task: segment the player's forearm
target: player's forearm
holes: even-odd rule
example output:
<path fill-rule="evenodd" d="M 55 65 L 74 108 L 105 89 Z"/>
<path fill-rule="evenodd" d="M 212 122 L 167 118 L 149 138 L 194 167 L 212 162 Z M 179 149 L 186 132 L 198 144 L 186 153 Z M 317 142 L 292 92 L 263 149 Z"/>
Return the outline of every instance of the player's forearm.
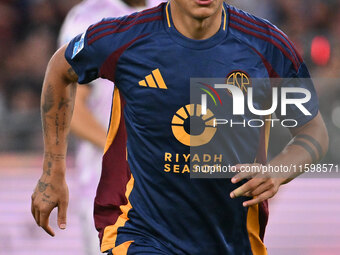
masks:
<path fill-rule="evenodd" d="M 243 196 L 253 197 L 252 199 L 243 203 L 244 206 L 251 206 L 259 203 L 274 196 L 281 185 L 287 183 L 302 173 L 304 172 L 299 169 L 305 170 L 305 166 L 320 161 L 327 151 L 328 147 L 328 134 L 320 113 L 315 118 L 303 126 L 302 127 L 291 130 L 293 137 L 291 141 L 281 153 L 269 162 L 267 166 L 263 166 L 259 164 L 252 164 L 256 169 L 261 170 L 260 173 L 242 172 L 242 167 L 248 166 L 250 165 L 238 165 L 237 168 L 241 172 L 234 176 L 231 181 L 235 184 L 245 179 L 249 179 L 246 183 L 237 188 L 230 193 L 231 198 Z M 273 169 L 285 170 L 278 173 L 274 173 L 266 170 L 270 167 Z M 287 168 L 291 171 L 286 172 Z"/>
<path fill-rule="evenodd" d="M 60 162 L 60 164 L 64 164 L 67 148 L 67 137 L 69 132 L 70 122 L 71 121 L 76 89 L 76 84 L 73 82 L 76 80 L 76 76 L 71 70 L 64 57 L 64 48 L 62 48 L 53 56 L 49 63 L 46 73 L 42 90 L 41 105 L 41 115 L 43 128 L 45 159 L 44 165 L 52 163 L 45 163 L 47 162 Z M 66 167 L 57 167 L 56 169 L 64 169 Z M 44 170 L 50 167 L 44 166 Z"/>
<path fill-rule="evenodd" d="M 43 87 L 41 107 L 41 114 L 43 126 L 44 143 L 45 151 L 63 152 L 64 153 L 66 152 L 67 144 L 67 136 L 69 132 L 70 121 L 71 119 L 74 102 L 74 97 L 75 89 L 74 85 L 67 85 L 56 80 L 50 79 L 47 75 L 47 79 Z"/>
<path fill-rule="evenodd" d="M 305 169 L 306 166 L 319 162 L 325 155 L 328 149 L 328 133 L 320 114 L 318 114 L 312 121 L 303 127 L 292 131 L 293 137 L 291 141 L 279 155 L 269 162 L 269 165 L 274 166 L 294 166 L 289 173 L 280 173 L 279 178 L 282 178 L 282 184 L 287 183 L 302 173 L 299 171 L 294 171 L 294 169 Z"/>

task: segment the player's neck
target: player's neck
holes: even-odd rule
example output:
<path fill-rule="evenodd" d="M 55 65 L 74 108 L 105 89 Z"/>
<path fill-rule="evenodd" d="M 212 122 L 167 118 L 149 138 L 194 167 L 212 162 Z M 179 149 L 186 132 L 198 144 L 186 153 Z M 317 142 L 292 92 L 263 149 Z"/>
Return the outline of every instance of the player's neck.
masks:
<path fill-rule="evenodd" d="M 170 4 L 172 18 L 174 25 L 179 32 L 183 35 L 191 39 L 200 40 L 208 39 L 218 32 L 220 28 L 221 24 L 222 12 L 222 5 L 221 9 L 211 16 L 207 18 L 203 19 L 196 19 L 184 12 L 180 7 L 176 5 L 174 1 Z"/>
<path fill-rule="evenodd" d="M 146 0 L 123 0 L 126 4 L 132 7 L 142 7 L 146 6 Z"/>

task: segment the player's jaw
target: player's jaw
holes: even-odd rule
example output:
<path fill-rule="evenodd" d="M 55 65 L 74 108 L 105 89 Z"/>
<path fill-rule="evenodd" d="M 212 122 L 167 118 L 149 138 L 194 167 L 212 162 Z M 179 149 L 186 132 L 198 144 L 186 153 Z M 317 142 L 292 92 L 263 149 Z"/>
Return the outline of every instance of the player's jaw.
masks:
<path fill-rule="evenodd" d="M 195 19 L 205 19 L 210 17 L 214 15 L 218 11 L 220 10 L 223 2 L 223 0 L 172 0 L 170 1 L 175 3 L 181 10 L 181 11 Z"/>

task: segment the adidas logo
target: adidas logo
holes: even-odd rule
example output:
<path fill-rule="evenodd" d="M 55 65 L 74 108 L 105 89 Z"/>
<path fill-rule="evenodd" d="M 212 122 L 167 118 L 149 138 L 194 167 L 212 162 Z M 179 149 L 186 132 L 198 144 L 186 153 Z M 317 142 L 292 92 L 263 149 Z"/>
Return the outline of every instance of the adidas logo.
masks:
<path fill-rule="evenodd" d="M 140 81 L 139 84 L 140 86 L 145 87 L 156 88 L 163 89 L 167 89 L 167 87 L 161 74 L 159 69 L 156 69 L 151 72 L 153 73 L 145 77 L 145 80 Z"/>

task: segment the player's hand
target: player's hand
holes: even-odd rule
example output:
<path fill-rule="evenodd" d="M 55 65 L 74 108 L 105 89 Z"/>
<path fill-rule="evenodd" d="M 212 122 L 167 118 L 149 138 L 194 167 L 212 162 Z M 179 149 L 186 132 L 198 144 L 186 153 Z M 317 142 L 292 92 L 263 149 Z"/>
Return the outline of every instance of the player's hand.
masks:
<path fill-rule="evenodd" d="M 253 197 L 252 199 L 247 201 L 243 203 L 243 206 L 248 207 L 262 202 L 274 196 L 277 192 L 284 179 L 276 177 L 274 177 L 269 174 L 265 174 L 261 172 L 262 165 L 258 164 L 240 164 L 236 166 L 236 170 L 240 172 L 234 176 L 230 181 L 235 184 L 245 179 L 249 179 L 246 183 L 234 190 L 230 193 L 230 197 L 233 198 L 244 196 Z M 244 167 L 251 167 L 258 170 L 249 172 L 243 171 Z"/>
<path fill-rule="evenodd" d="M 53 171 L 53 169 L 48 167 L 47 170 L 44 170 L 43 174 L 39 180 L 37 185 L 32 196 L 31 211 L 34 218 L 37 224 L 45 230 L 49 235 L 54 236 L 55 234 L 53 230 L 49 224 L 49 217 L 52 210 L 56 207 L 58 207 L 58 220 L 57 224 L 60 229 L 66 229 L 66 220 L 67 210 L 69 198 L 69 193 L 65 178 L 63 174 L 52 174 L 58 171 Z"/>

